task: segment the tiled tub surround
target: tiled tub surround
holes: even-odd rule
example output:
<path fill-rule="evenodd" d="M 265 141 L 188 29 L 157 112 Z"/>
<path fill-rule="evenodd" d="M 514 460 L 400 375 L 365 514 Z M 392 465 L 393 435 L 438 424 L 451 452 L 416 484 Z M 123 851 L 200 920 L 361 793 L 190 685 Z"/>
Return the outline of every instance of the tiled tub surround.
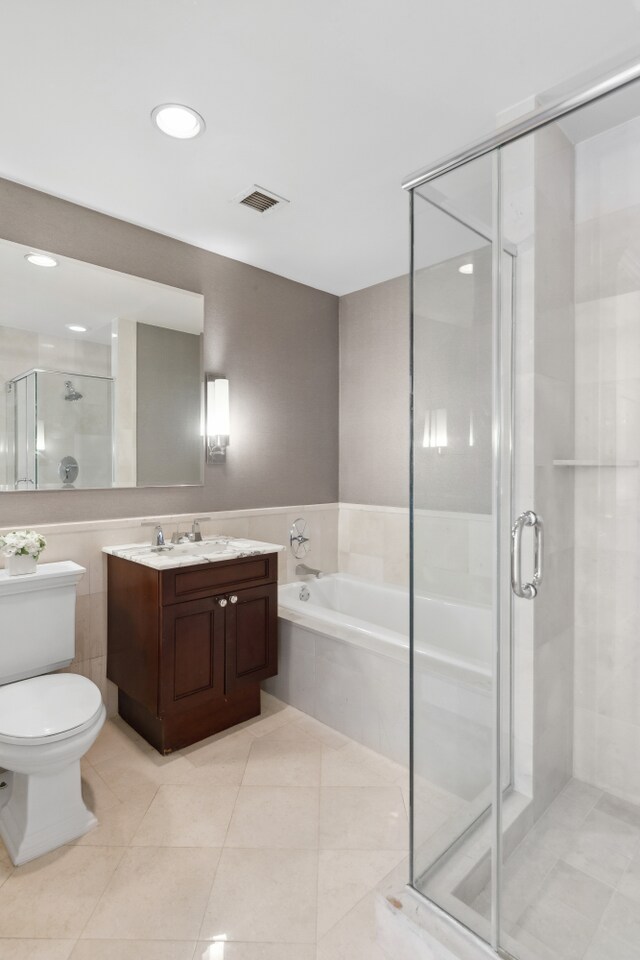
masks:
<path fill-rule="evenodd" d="M 416 509 L 414 516 L 416 537 L 415 578 L 417 592 L 424 595 L 433 595 L 473 603 L 489 603 L 491 598 L 491 519 L 489 515 Z M 409 575 L 409 510 L 405 507 L 389 507 L 363 504 L 341 503 L 339 518 L 339 571 L 378 583 L 408 587 Z"/>
<path fill-rule="evenodd" d="M 408 704 L 409 682 L 408 591 L 339 574 L 306 583 L 290 583 L 280 590 L 280 630 L 279 675 L 268 681 L 265 689 L 341 732 L 402 763 L 408 763 L 409 727 Z M 421 724 L 439 733 L 425 742 L 415 759 L 417 774 L 466 800 L 477 795 L 486 785 L 481 776 L 489 768 L 491 704 L 490 664 L 491 646 L 491 616 L 489 607 L 418 595 L 415 607 L 416 654 L 414 672 Z M 460 762 L 460 750 L 466 752 L 465 762 Z"/>
<path fill-rule="evenodd" d="M 76 660 L 68 669 L 86 676 L 97 684 L 101 690 L 109 715 L 117 713 L 117 689 L 106 680 L 107 627 L 106 578 L 106 556 L 102 551 L 103 547 L 125 543 L 150 543 L 153 526 L 142 526 L 142 523 L 161 523 L 168 540 L 175 529 L 189 530 L 195 515 L 159 516 L 48 525 L 39 523 L 36 528 L 46 536 L 48 544 L 41 561 L 74 560 L 88 571 L 79 583 L 76 611 Z M 215 513 L 207 514 L 212 518 L 200 524 L 203 537 L 219 535 L 249 538 L 279 544 L 288 543 L 288 531 L 294 519 L 302 514 L 307 518 L 312 538 L 309 562 L 329 571 L 335 570 L 337 554 L 337 503 Z M 279 559 L 279 576 L 282 583 L 294 579 L 296 562 L 288 549 Z M 61 497 L 73 495 L 61 493 Z"/>

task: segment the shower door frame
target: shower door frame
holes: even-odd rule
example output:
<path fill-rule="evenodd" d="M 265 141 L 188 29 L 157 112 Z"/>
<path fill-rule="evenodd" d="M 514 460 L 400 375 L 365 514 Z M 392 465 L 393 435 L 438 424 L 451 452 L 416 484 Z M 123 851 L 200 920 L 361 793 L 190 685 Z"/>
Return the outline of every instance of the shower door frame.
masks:
<path fill-rule="evenodd" d="M 515 378 L 514 350 L 517 327 L 514 295 L 516 275 L 514 270 L 508 323 L 503 311 L 503 252 L 505 248 L 502 219 L 502 183 L 501 172 L 502 148 L 640 80 L 640 60 L 636 59 L 585 83 L 570 94 L 498 129 L 495 133 L 408 176 L 401 185 L 410 194 L 410 306 L 411 340 L 410 376 L 411 391 L 410 408 L 410 492 L 411 514 L 410 537 L 410 657 L 413 664 L 414 644 L 414 601 L 413 578 L 414 541 L 413 509 L 414 443 L 414 350 L 413 345 L 414 309 L 415 193 L 417 189 L 483 156 L 492 155 L 493 183 L 493 225 L 488 238 L 492 242 L 493 358 L 493 459 L 492 503 L 494 523 L 493 599 L 494 621 L 493 652 L 493 726 L 491 919 L 491 946 L 498 956 L 512 958 L 501 945 L 502 804 L 504 789 L 501 770 L 503 725 L 501 695 L 504 680 L 502 658 L 504 638 L 511 649 L 513 595 L 509 583 L 510 557 L 505 545 L 504 527 L 505 517 L 510 526 L 514 479 L 513 456 L 514 397 Z M 410 883 L 419 895 L 429 900 L 414 884 L 414 688 L 410 682 Z M 466 218 L 460 218 L 446 202 L 435 206 L 473 229 Z M 431 900 L 435 911 L 457 925 L 463 925 Z M 510 733 L 510 764 L 512 769 L 513 737 Z M 420 193 L 419 197 L 427 202 L 434 202 Z M 513 696 L 513 683 L 510 677 L 509 690 Z M 479 941 L 484 942 L 478 934 L 472 931 Z"/>

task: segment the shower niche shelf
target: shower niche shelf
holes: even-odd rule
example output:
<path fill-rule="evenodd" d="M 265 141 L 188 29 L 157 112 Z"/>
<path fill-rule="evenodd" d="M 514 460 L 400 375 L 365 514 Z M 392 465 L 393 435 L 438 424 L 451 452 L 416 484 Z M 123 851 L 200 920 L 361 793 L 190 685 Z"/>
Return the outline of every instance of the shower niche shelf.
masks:
<path fill-rule="evenodd" d="M 553 466 L 560 467 L 638 467 L 640 462 L 637 460 L 601 460 L 578 459 L 574 460 L 553 460 Z"/>

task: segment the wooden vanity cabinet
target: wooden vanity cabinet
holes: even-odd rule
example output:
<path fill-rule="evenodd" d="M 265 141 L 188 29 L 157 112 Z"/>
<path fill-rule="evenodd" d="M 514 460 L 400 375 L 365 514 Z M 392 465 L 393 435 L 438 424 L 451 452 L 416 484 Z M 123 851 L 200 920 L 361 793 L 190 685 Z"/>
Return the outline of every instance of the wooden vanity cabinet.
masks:
<path fill-rule="evenodd" d="M 108 555 L 108 642 L 107 675 L 118 687 L 119 714 L 161 753 L 169 753 L 260 714 L 260 681 L 277 674 L 277 553 L 159 571 L 123 558 Z"/>

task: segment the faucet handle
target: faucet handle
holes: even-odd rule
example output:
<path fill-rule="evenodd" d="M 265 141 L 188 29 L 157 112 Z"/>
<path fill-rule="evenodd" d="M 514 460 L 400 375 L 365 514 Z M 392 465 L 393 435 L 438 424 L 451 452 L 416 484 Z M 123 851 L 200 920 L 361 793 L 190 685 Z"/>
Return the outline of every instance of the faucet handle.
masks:
<path fill-rule="evenodd" d="M 199 524 L 210 519 L 210 517 L 200 517 L 194 519 L 192 523 L 191 534 L 191 540 L 194 542 L 198 542 L 202 541 L 202 535 Z"/>

